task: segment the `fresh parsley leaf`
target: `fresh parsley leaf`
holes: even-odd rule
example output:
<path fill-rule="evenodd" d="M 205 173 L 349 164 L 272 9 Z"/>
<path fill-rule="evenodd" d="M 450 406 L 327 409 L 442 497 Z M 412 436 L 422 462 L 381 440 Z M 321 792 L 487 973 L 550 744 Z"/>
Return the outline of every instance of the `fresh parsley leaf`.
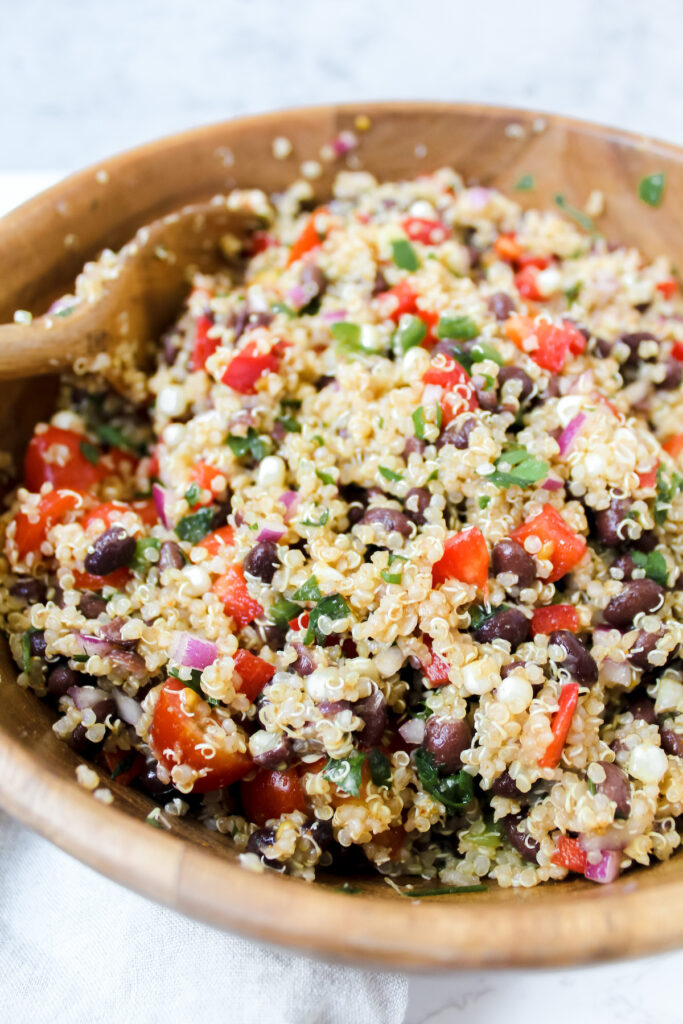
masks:
<path fill-rule="evenodd" d="M 193 690 L 198 694 L 203 697 L 201 689 L 201 671 L 195 669 L 191 669 L 189 678 L 184 677 L 188 674 L 186 669 L 183 676 L 181 676 L 179 667 L 171 666 L 167 668 L 168 674 L 182 682 L 186 686 Z"/>
<path fill-rule="evenodd" d="M 381 576 L 384 581 L 389 584 L 400 584 L 402 580 L 402 573 L 391 573 L 387 570 L 381 570 Z"/>
<path fill-rule="evenodd" d="M 302 400 L 297 398 L 285 397 L 280 400 L 280 405 L 284 408 L 300 409 L 302 405 Z"/>
<path fill-rule="evenodd" d="M 658 207 L 662 201 L 666 183 L 666 175 L 662 172 L 649 175 L 641 179 L 639 184 L 638 193 L 641 200 L 652 207 Z"/>
<path fill-rule="evenodd" d="M 461 810 L 469 804 L 473 798 L 473 779 L 465 770 L 449 775 L 441 775 L 432 754 L 425 749 L 421 747 L 415 751 L 414 756 L 418 777 L 425 789 L 436 799 L 443 803 L 447 810 L 453 813 Z"/>
<path fill-rule="evenodd" d="M 657 471 L 657 491 L 654 509 L 654 517 L 656 525 L 662 525 L 666 520 L 671 503 L 674 497 L 680 492 L 683 487 L 683 477 L 675 472 L 670 482 L 660 467 Z"/>
<path fill-rule="evenodd" d="M 403 475 L 388 468 L 383 466 L 379 466 L 379 471 L 382 476 L 387 480 L 393 482 L 399 482 L 403 480 Z"/>
<path fill-rule="evenodd" d="M 516 485 L 523 488 L 527 488 L 547 477 L 549 470 L 549 464 L 544 460 L 539 459 L 532 455 L 523 447 L 509 449 L 501 454 L 495 462 L 495 472 L 486 478 L 486 479 L 498 487 L 504 489 Z"/>
<path fill-rule="evenodd" d="M 129 770 L 134 763 L 137 751 L 133 749 L 126 754 L 117 764 L 110 774 L 111 779 L 114 780 L 120 775 Z"/>
<path fill-rule="evenodd" d="M 186 516 L 180 519 L 175 528 L 175 532 L 180 539 L 195 544 L 199 543 L 212 529 L 212 524 L 215 511 L 212 507 L 201 508 L 198 512 Z"/>
<path fill-rule="evenodd" d="M 532 191 L 535 187 L 535 177 L 530 173 L 524 173 L 517 181 L 514 186 L 515 191 Z"/>
<path fill-rule="evenodd" d="M 352 796 L 358 796 L 360 792 L 360 787 L 362 780 L 362 766 L 365 759 L 365 754 L 360 752 L 343 759 L 338 759 L 329 758 L 325 768 L 322 773 L 325 778 L 332 782 L 340 789 Z"/>
<path fill-rule="evenodd" d="M 320 630 L 319 622 L 323 616 L 333 621 L 344 619 L 350 614 L 350 609 L 345 599 L 339 594 L 334 594 L 322 598 L 310 612 L 309 623 L 304 639 L 304 644 L 309 646 L 315 642 L 321 646 L 328 636 Z"/>
<path fill-rule="evenodd" d="M 301 433 L 301 425 L 297 420 L 290 416 L 277 417 L 276 422 L 280 423 L 287 432 L 296 433 Z"/>
<path fill-rule="evenodd" d="M 158 552 L 161 546 L 161 539 L 150 537 L 144 537 L 136 540 L 136 549 L 130 563 L 130 568 L 134 570 L 142 573 L 146 572 L 154 560 L 148 557 L 148 553 L 153 551 Z"/>
<path fill-rule="evenodd" d="M 424 408 L 420 406 L 413 411 L 412 416 L 414 425 L 415 435 L 420 440 L 424 439 L 425 417 Z"/>
<path fill-rule="evenodd" d="M 138 455 L 146 450 L 146 445 L 134 441 L 125 436 L 120 430 L 109 423 L 98 423 L 93 427 L 100 441 L 110 446 L 120 448 L 129 451 Z"/>
<path fill-rule="evenodd" d="M 296 590 L 292 596 L 295 601 L 318 601 L 322 599 L 322 596 L 316 576 L 312 575 L 303 585 Z"/>
<path fill-rule="evenodd" d="M 325 485 L 336 484 L 336 478 L 331 474 L 326 472 L 321 469 L 315 468 L 316 475 Z"/>
<path fill-rule="evenodd" d="M 597 228 L 593 220 L 585 213 L 570 204 L 564 195 L 560 194 L 555 194 L 554 201 L 559 208 L 569 217 L 575 221 L 581 227 L 590 234 L 597 234 Z"/>
<path fill-rule="evenodd" d="M 271 304 L 271 311 L 275 313 L 280 313 L 286 316 L 290 319 L 296 317 L 297 314 L 295 310 L 282 301 L 276 301 Z"/>
<path fill-rule="evenodd" d="M 478 498 L 478 507 L 483 510 L 487 507 L 490 502 L 491 497 L 486 495 Z"/>
<path fill-rule="evenodd" d="M 420 267 L 420 263 L 416 252 L 411 242 L 406 239 L 398 239 L 391 242 L 392 250 L 392 257 L 395 265 L 401 269 L 411 272 L 417 271 Z"/>
<path fill-rule="evenodd" d="M 367 756 L 371 777 L 373 784 L 379 787 L 390 787 L 392 780 L 390 763 L 386 756 L 378 749 L 372 749 Z"/>
<path fill-rule="evenodd" d="M 496 615 L 500 611 L 505 610 L 510 606 L 503 604 L 488 610 L 484 607 L 479 605 L 473 605 L 469 607 L 470 623 L 470 629 L 474 630 L 478 630 L 483 624 Z"/>
<path fill-rule="evenodd" d="M 398 326 L 393 336 L 392 342 L 394 351 L 397 356 L 405 354 L 408 350 L 421 344 L 425 337 L 427 332 L 426 326 L 423 320 L 416 316 L 408 315 L 401 316 L 401 318 Z"/>
<path fill-rule="evenodd" d="M 579 296 L 581 291 L 582 283 L 577 281 L 574 285 L 565 290 L 564 294 L 566 299 L 569 304 L 571 304 L 577 300 Z"/>
<path fill-rule="evenodd" d="M 192 507 L 197 504 L 201 494 L 201 489 L 197 483 L 193 482 L 186 491 L 184 497 L 189 506 Z"/>
<path fill-rule="evenodd" d="M 253 427 L 249 427 L 246 436 L 230 435 L 226 438 L 226 442 L 236 458 L 243 458 L 248 452 L 256 463 L 260 462 L 270 451 L 270 442 L 265 438 L 259 436 Z"/>
<path fill-rule="evenodd" d="M 325 509 L 322 514 L 319 520 L 317 521 L 307 519 L 301 521 L 301 525 L 311 527 L 321 527 L 325 526 L 329 519 L 329 510 Z"/>
<path fill-rule="evenodd" d="M 284 597 L 279 597 L 273 604 L 269 610 L 270 619 L 275 625 L 282 626 L 286 626 L 290 621 L 298 616 L 303 609 L 301 605 Z"/>
<path fill-rule="evenodd" d="M 659 584 L 664 587 L 667 585 L 668 572 L 666 562 L 662 553 L 656 550 L 647 553 L 635 550 L 631 554 L 634 562 L 636 566 L 645 570 L 645 575 Z"/>
<path fill-rule="evenodd" d="M 89 442 L 85 441 L 81 441 L 79 446 L 81 453 L 92 465 L 97 466 L 99 462 L 99 452 L 97 448 Z"/>
<path fill-rule="evenodd" d="M 393 565 L 396 561 L 407 562 L 408 558 L 402 555 L 390 551 L 388 561 L 389 566 Z"/>
<path fill-rule="evenodd" d="M 479 332 L 477 325 L 471 317 L 467 316 L 460 316 L 456 317 L 440 317 L 437 328 L 437 337 L 441 339 L 451 339 L 464 341 L 473 339 L 477 337 Z"/>

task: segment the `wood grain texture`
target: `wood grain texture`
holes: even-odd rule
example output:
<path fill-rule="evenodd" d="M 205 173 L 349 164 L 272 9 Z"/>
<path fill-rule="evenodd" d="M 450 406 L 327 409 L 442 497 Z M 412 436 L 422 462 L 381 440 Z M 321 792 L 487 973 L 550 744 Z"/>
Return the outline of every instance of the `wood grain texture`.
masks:
<path fill-rule="evenodd" d="M 543 965 L 586 962 L 671 948 L 683 943 L 683 855 L 647 870 L 634 870 L 607 887 L 574 881 L 519 892 L 491 887 L 487 893 L 418 901 L 399 896 L 375 875 L 353 880 L 365 893 L 353 896 L 334 891 L 341 879 L 326 879 L 314 885 L 271 873 L 253 874 L 240 868 L 226 842 L 197 824 L 178 819 L 170 833 L 151 828 L 143 819 L 153 805 L 143 795 L 110 783 L 116 804 L 106 807 L 75 784 L 76 756 L 51 732 L 52 712 L 19 686 L 5 647 L 0 649 L 0 802 L 6 810 L 97 870 L 143 894 L 218 926 L 273 942 L 359 962 L 418 968 Z M 535 192 L 514 194 L 525 205 L 549 205 L 558 191 L 580 207 L 594 187 L 604 190 L 608 205 L 599 227 L 610 238 L 639 245 L 649 256 L 664 251 L 679 263 L 683 256 L 683 219 L 679 218 L 683 179 L 683 151 L 663 143 L 549 115 L 541 132 L 534 113 L 468 105 L 395 103 L 297 110 L 228 122 L 153 143 L 79 173 L 20 208 L 0 222 L 0 320 L 9 320 L 17 307 L 41 314 L 56 295 L 69 289 L 82 264 L 105 246 L 119 247 L 144 224 L 187 203 L 201 201 L 235 186 L 279 190 L 296 176 L 301 160 L 315 158 L 320 148 L 362 113 L 369 115 L 373 128 L 361 136 L 361 165 L 386 181 L 452 164 L 470 180 L 511 190 L 521 174 L 535 174 Z M 55 383 L 50 377 L 0 385 L 0 421 L 4 446 L 20 454 L 34 422 L 51 409 Z M 662 170 L 668 176 L 665 202 L 656 211 L 644 205 L 636 192 L 641 176 Z M 290 159 L 273 160 L 272 139 L 285 134 L 294 144 Z M 326 166 L 315 190 L 324 199 L 338 165 Z M 505 131 L 511 123 L 522 126 L 515 138 Z"/>

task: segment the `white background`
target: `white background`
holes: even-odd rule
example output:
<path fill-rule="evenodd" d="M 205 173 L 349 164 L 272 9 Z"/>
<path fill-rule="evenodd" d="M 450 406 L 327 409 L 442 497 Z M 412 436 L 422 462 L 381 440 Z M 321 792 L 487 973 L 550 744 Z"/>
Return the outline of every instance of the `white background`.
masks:
<path fill-rule="evenodd" d="M 24 172 L 71 170 L 133 144 L 175 130 L 237 114 L 296 104 L 378 98 L 469 99 L 559 111 L 683 143 L 683 43 L 683 4 L 678 0 L 656 0 L 648 4 L 627 0 L 577 0 L 562 4 L 547 0 L 461 2 L 438 0 L 288 0 L 204 0 L 200 5 L 184 0 L 57 0 L 0 0 L 0 206 L 4 209 L 42 186 L 52 176 Z M 406 1024 L 483 1024 L 498 1017 L 507 1024 L 523 1024 L 543 1018 L 557 1024 L 619 1020 L 625 1024 L 683 1021 L 676 975 L 683 967 L 683 954 L 674 954 L 648 961 L 563 972 L 481 972 L 410 980 Z M 306 999 L 291 1024 L 325 1019 L 312 1016 Z M 123 999 L 121 1006 L 130 1024 L 146 1024 Z M 172 986 L 193 983 L 181 968 Z M 240 1023 L 228 1004 L 225 1019 Z M 83 886 L 93 876 L 83 868 Z"/>

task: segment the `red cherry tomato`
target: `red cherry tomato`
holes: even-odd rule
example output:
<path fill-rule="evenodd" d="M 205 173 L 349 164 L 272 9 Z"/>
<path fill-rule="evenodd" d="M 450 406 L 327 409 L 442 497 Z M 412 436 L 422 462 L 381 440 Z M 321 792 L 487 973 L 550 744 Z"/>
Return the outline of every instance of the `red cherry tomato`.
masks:
<path fill-rule="evenodd" d="M 37 552 L 52 526 L 62 521 L 68 512 L 76 508 L 80 500 L 79 496 L 71 491 L 64 491 L 54 490 L 44 495 L 40 500 L 37 512 L 30 515 L 20 511 L 15 518 L 16 528 L 14 536 L 14 542 L 19 558 L 23 560 L 29 552 Z"/>
<path fill-rule="evenodd" d="M 450 233 L 448 229 L 441 221 L 416 217 L 408 217 L 402 223 L 403 229 L 411 240 L 419 242 L 425 245 L 431 245 L 435 246 L 443 243 L 448 237 Z"/>
<path fill-rule="evenodd" d="M 32 492 L 38 492 L 44 482 L 51 482 L 55 489 L 71 489 L 87 493 L 94 488 L 101 478 L 102 473 L 98 465 L 94 465 L 83 453 L 81 446 L 90 443 L 85 436 L 70 430 L 49 426 L 44 432 L 35 434 L 29 443 L 25 457 L 24 472 L 25 487 Z"/>
<path fill-rule="evenodd" d="M 226 547 L 234 545 L 234 532 L 231 526 L 225 526 L 207 535 L 198 545 L 206 549 L 212 555 L 216 555 Z"/>
<path fill-rule="evenodd" d="M 285 771 L 261 771 L 252 779 L 242 781 L 240 788 L 241 799 L 248 819 L 261 827 L 269 820 L 279 818 L 283 815 L 297 811 L 306 812 L 305 794 L 298 774 L 295 768 L 290 768 Z"/>
<path fill-rule="evenodd" d="M 265 373 L 278 373 L 280 362 L 277 353 L 272 349 L 264 351 L 259 343 L 251 340 L 246 346 L 234 355 L 222 376 L 222 382 L 241 394 L 253 394 L 256 390 L 256 383 Z"/>

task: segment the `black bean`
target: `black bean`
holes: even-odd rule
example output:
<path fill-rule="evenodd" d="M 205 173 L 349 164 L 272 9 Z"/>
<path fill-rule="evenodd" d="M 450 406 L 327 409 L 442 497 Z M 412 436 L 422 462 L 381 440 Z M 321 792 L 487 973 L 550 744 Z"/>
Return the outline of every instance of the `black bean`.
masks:
<path fill-rule="evenodd" d="M 389 289 L 389 285 L 381 269 L 377 268 L 374 279 L 373 288 L 371 294 L 374 297 L 388 290 Z"/>
<path fill-rule="evenodd" d="M 501 670 L 501 678 L 504 679 L 512 672 L 516 669 L 523 666 L 525 664 L 519 660 L 515 660 L 505 665 Z"/>
<path fill-rule="evenodd" d="M 249 552 L 243 562 L 243 570 L 267 583 L 271 582 L 276 570 L 280 564 L 277 545 L 272 541 L 263 541 L 257 543 Z"/>
<path fill-rule="evenodd" d="M 422 439 L 415 437 L 409 437 L 406 442 L 402 453 L 403 458 L 407 460 L 408 456 L 413 453 L 422 454 L 426 447 L 426 442 Z"/>
<path fill-rule="evenodd" d="M 96 754 L 100 746 L 103 741 L 93 742 L 86 735 L 87 730 L 85 726 L 79 723 L 72 732 L 71 739 L 71 745 L 75 751 L 83 757 L 92 759 Z"/>
<path fill-rule="evenodd" d="M 537 863 L 537 856 L 540 851 L 540 847 L 539 843 L 525 832 L 519 831 L 518 825 L 525 820 L 522 814 L 509 815 L 501 820 L 505 833 L 510 844 L 524 859 L 533 863 Z"/>
<path fill-rule="evenodd" d="M 612 563 L 610 569 L 619 570 L 622 574 L 620 578 L 627 581 L 631 581 L 636 566 L 632 556 L 630 553 L 625 553 L 618 556 Z"/>
<path fill-rule="evenodd" d="M 642 341 L 657 341 L 656 336 L 648 332 L 634 332 L 621 335 L 618 340 L 627 346 L 630 351 L 623 364 L 632 367 L 637 365 L 640 360 L 639 351 L 639 346 Z"/>
<path fill-rule="evenodd" d="M 16 581 L 10 588 L 10 593 L 12 596 L 20 599 L 31 605 L 37 603 L 45 603 L 47 594 L 47 589 L 44 582 L 34 578 L 28 577 Z"/>
<path fill-rule="evenodd" d="M 100 614 L 106 613 L 107 605 L 107 601 L 99 595 L 88 593 L 83 595 L 80 599 L 78 607 L 80 612 L 88 619 L 94 619 L 98 618 Z"/>
<path fill-rule="evenodd" d="M 267 857 L 267 852 L 273 845 L 275 841 L 275 829 L 267 827 L 262 827 L 255 830 L 249 837 L 246 848 L 246 852 L 256 854 L 260 857 Z"/>
<path fill-rule="evenodd" d="M 185 557 L 179 545 L 173 541 L 166 541 L 161 546 L 159 554 L 158 566 L 160 571 L 171 568 L 182 569 L 186 562 Z"/>
<path fill-rule="evenodd" d="M 571 632 L 567 630 L 556 630 L 551 632 L 548 639 L 549 645 L 559 646 L 566 654 L 560 665 L 578 682 L 585 685 L 589 685 L 596 682 L 598 677 L 598 669 L 597 664 L 582 642 Z"/>
<path fill-rule="evenodd" d="M 675 390 L 679 388 L 683 375 L 683 369 L 680 362 L 672 358 L 668 358 L 664 363 L 666 370 L 664 378 L 658 387 L 663 390 Z"/>
<path fill-rule="evenodd" d="M 405 513 L 412 522 L 417 526 L 421 526 L 425 524 L 426 520 L 424 513 L 431 501 L 431 493 L 426 487 L 415 487 L 410 489 L 407 493 L 405 501 Z"/>
<path fill-rule="evenodd" d="M 656 720 L 656 715 L 653 701 L 644 696 L 638 696 L 630 702 L 628 709 L 636 720 L 641 720 L 649 724 L 655 724 Z"/>
<path fill-rule="evenodd" d="M 134 649 L 137 644 L 137 640 L 133 639 L 128 639 L 124 640 L 121 635 L 121 631 L 126 622 L 125 618 L 119 617 L 103 625 L 99 629 L 99 635 L 103 638 L 125 649 L 130 650 Z"/>
<path fill-rule="evenodd" d="M 500 392 L 502 392 L 504 385 L 513 382 L 518 382 L 514 389 L 509 388 L 508 393 L 517 395 L 520 406 L 528 400 L 534 388 L 534 383 L 531 378 L 525 371 L 518 367 L 508 365 L 500 368 L 497 379 Z"/>
<path fill-rule="evenodd" d="M 501 610 L 488 618 L 474 632 L 474 638 L 480 643 L 486 643 L 498 639 L 502 639 L 510 643 L 512 650 L 527 640 L 530 630 L 530 621 L 518 608 L 510 608 Z"/>
<path fill-rule="evenodd" d="M 412 533 L 412 525 L 410 521 L 403 513 L 391 508 L 374 507 L 365 511 L 360 523 L 367 525 L 376 525 L 381 527 L 388 532 L 398 532 L 404 537 L 409 537 Z"/>
<path fill-rule="evenodd" d="M 351 706 L 355 715 L 362 719 L 365 724 L 360 736 L 360 746 L 365 747 L 373 747 L 379 744 L 387 725 L 388 712 L 386 699 L 380 690 L 375 690 L 371 695 L 358 701 Z"/>
<path fill-rule="evenodd" d="M 336 377 L 329 375 L 323 375 L 318 378 L 315 382 L 314 387 L 317 392 L 321 391 L 325 388 L 332 384 L 336 382 Z"/>
<path fill-rule="evenodd" d="M 45 658 L 46 644 L 45 636 L 43 631 L 35 631 L 29 635 L 29 650 L 32 657 Z"/>
<path fill-rule="evenodd" d="M 110 698 L 104 698 L 93 704 L 92 709 L 98 722 L 103 723 L 109 715 L 113 720 L 118 718 L 116 702 Z"/>
<path fill-rule="evenodd" d="M 643 612 L 651 613 L 660 608 L 664 597 L 664 590 L 659 584 L 648 578 L 629 582 L 618 595 L 612 598 L 603 612 L 603 618 L 611 625 L 622 627 L 630 626 L 633 622 L 635 616 Z"/>
<path fill-rule="evenodd" d="M 437 440 L 436 445 L 437 449 L 450 444 L 461 450 L 467 449 L 469 444 L 469 438 L 476 424 L 474 417 L 468 417 L 463 421 L 456 421 L 448 426 Z"/>
<path fill-rule="evenodd" d="M 613 499 L 609 508 L 595 512 L 595 529 L 600 541 L 608 547 L 617 547 L 625 542 L 629 542 L 629 536 L 627 525 L 629 521 L 626 517 L 631 507 L 631 501 L 627 499 Z"/>
<path fill-rule="evenodd" d="M 474 388 L 478 403 L 480 409 L 487 412 L 494 412 L 498 410 L 499 406 L 497 392 L 492 388 L 486 388 L 486 382 L 480 377 L 473 378 Z M 481 386 L 477 381 L 482 381 Z"/>
<path fill-rule="evenodd" d="M 599 337 L 595 338 L 594 347 L 595 354 L 600 358 L 606 358 L 611 355 L 614 344 L 603 338 Z"/>
<path fill-rule="evenodd" d="M 535 563 L 532 557 L 526 552 L 522 546 L 512 539 L 505 539 L 494 545 L 492 552 L 493 571 L 496 576 L 502 573 L 514 573 L 517 577 L 517 585 L 521 587 L 528 587 L 535 581 L 537 576 Z"/>
<path fill-rule="evenodd" d="M 642 532 L 639 537 L 631 541 L 633 547 L 642 552 L 647 553 L 651 552 L 657 546 L 658 540 L 656 533 L 652 530 L 647 530 Z"/>
<path fill-rule="evenodd" d="M 332 841 L 334 837 L 333 827 L 331 821 L 314 819 L 310 824 L 305 826 L 305 831 L 321 850 L 325 849 Z"/>
<path fill-rule="evenodd" d="M 63 696 L 71 686 L 78 686 L 80 681 L 87 678 L 75 671 L 65 664 L 55 666 L 48 674 L 46 682 L 48 693 L 57 696 Z"/>
<path fill-rule="evenodd" d="M 470 746 L 472 739 L 471 731 L 466 721 L 459 719 L 447 719 L 432 715 L 427 721 L 423 746 L 434 758 L 435 763 L 449 773 L 459 770 L 462 766 L 462 753 Z"/>
<path fill-rule="evenodd" d="M 211 527 L 212 530 L 217 530 L 225 526 L 232 509 L 231 498 L 229 496 L 215 506 L 214 514 L 212 518 Z"/>
<path fill-rule="evenodd" d="M 284 649 L 287 631 L 287 626 L 269 624 L 261 627 L 265 645 L 275 652 Z"/>
<path fill-rule="evenodd" d="M 630 785 L 627 775 L 616 764 L 604 761 L 599 762 L 605 773 L 605 779 L 597 785 L 597 791 L 605 795 L 616 804 L 616 817 L 628 817 L 631 809 L 630 796 Z"/>
<path fill-rule="evenodd" d="M 270 434 L 271 438 L 279 445 L 283 443 L 287 436 L 288 432 L 284 425 L 280 420 L 276 420 L 271 429 Z"/>
<path fill-rule="evenodd" d="M 157 775 L 157 761 L 148 761 L 144 769 L 136 780 L 137 784 L 147 793 L 154 798 L 157 803 L 164 804 L 177 797 L 184 797 L 171 783 L 162 782 Z"/>
<path fill-rule="evenodd" d="M 488 310 L 500 321 L 506 320 L 516 309 L 516 304 L 512 297 L 504 292 L 497 292 L 490 296 L 487 301 Z"/>
<path fill-rule="evenodd" d="M 296 660 L 290 667 L 292 672 L 304 677 L 309 675 L 316 669 L 316 663 L 310 651 L 301 643 L 296 642 L 292 644 L 298 655 Z"/>
<path fill-rule="evenodd" d="M 180 339 L 179 334 L 174 330 L 166 332 L 162 337 L 161 342 L 161 351 L 163 360 L 166 365 L 170 366 L 175 363 L 180 347 Z"/>
<path fill-rule="evenodd" d="M 648 659 L 648 655 L 655 649 L 658 639 L 662 637 L 663 633 L 661 630 L 653 633 L 643 630 L 639 630 L 635 640 L 627 655 L 629 661 L 634 667 L 646 670 L 653 668 Z"/>
<path fill-rule="evenodd" d="M 48 594 L 48 600 L 50 600 L 58 607 L 63 609 L 65 606 L 63 589 L 57 585 L 52 585 Z"/>
<path fill-rule="evenodd" d="M 290 740 L 287 736 L 283 736 L 275 747 L 254 756 L 254 763 L 265 769 L 273 770 L 278 768 L 282 765 L 288 763 L 292 755 L 292 745 Z"/>
<path fill-rule="evenodd" d="M 516 785 L 514 780 L 507 769 L 502 774 L 495 779 L 491 787 L 491 791 L 493 795 L 517 800 L 523 797 L 523 795 Z"/>
<path fill-rule="evenodd" d="M 346 700 L 340 700 L 336 701 L 320 701 L 317 706 L 319 711 L 325 716 L 337 714 L 350 709 L 352 705 L 350 701 Z"/>
<path fill-rule="evenodd" d="M 683 736 L 670 727 L 664 727 L 660 729 L 661 746 L 666 753 L 679 757 L 683 757 Z"/>
<path fill-rule="evenodd" d="M 97 576 L 105 576 L 129 564 L 136 550 L 136 541 L 133 536 L 129 536 L 121 526 L 112 526 L 98 537 L 93 544 L 92 549 L 86 557 L 84 564 L 86 571 Z"/>

